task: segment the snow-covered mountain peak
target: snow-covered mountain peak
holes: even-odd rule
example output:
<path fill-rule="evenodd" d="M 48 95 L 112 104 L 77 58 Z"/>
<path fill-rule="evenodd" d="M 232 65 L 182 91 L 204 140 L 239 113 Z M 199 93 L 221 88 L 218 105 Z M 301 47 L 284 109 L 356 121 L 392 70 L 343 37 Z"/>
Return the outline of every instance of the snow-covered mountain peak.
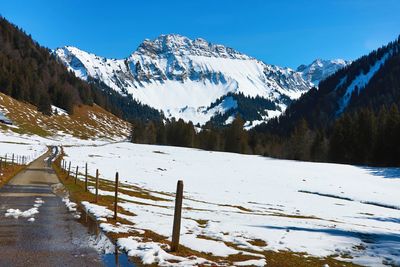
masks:
<path fill-rule="evenodd" d="M 351 61 L 340 59 L 327 60 L 321 59 L 315 59 L 311 64 L 307 65 L 300 65 L 297 69 L 297 71 L 302 73 L 304 79 L 309 82 L 317 86 L 318 86 L 319 82 L 331 75 L 341 68 L 345 67 L 351 63 Z"/>
<path fill-rule="evenodd" d="M 231 48 L 218 44 L 213 44 L 202 38 L 197 38 L 193 40 L 187 37 L 177 34 L 164 34 L 166 35 L 161 35 L 154 40 L 146 39 L 142 42 L 134 53 L 138 55 L 146 55 L 156 57 L 167 57 L 171 55 L 180 56 L 186 56 L 190 55 L 195 56 L 216 57 L 220 58 L 243 59 L 249 59 L 251 58 Z"/>
<path fill-rule="evenodd" d="M 311 83 L 303 78 L 303 73 L 274 65 L 270 65 L 225 46 L 211 43 L 202 38 L 192 39 L 176 34 L 161 35 L 153 40 L 145 39 L 129 57 L 122 59 L 109 59 L 92 54 L 71 46 L 60 48 L 53 51 L 63 63 L 80 78 L 98 80 L 123 95 L 131 95 L 137 100 L 163 112 L 165 116 L 179 118 L 196 123 L 204 124 L 217 114 L 224 114 L 229 108 L 232 115 L 236 113 L 231 111 L 244 105 L 232 105 L 216 109 L 212 108 L 217 100 L 221 101 L 229 95 L 240 94 L 251 102 L 256 96 L 266 100 L 268 107 L 257 106 L 259 110 L 252 114 L 250 121 L 264 121 L 280 114 L 291 101 L 298 98 L 312 87 Z"/>

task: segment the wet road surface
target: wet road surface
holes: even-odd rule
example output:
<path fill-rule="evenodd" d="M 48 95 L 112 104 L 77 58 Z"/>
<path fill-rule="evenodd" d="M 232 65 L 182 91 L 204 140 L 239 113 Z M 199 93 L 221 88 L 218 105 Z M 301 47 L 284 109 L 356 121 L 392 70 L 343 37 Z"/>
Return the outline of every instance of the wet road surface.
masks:
<path fill-rule="evenodd" d="M 87 243 L 90 237 L 86 228 L 74 219 L 72 214 L 68 211 L 61 199 L 53 193 L 51 186 L 60 182 L 46 160 L 52 153 L 48 152 L 28 166 L 25 170 L 16 175 L 7 185 L 0 189 L 0 266 L 103 266 L 101 255 Z M 11 212 L 11 216 L 5 217 L 8 209 L 18 209 L 22 212 L 28 211 L 17 219 L 18 211 Z M 35 209 L 39 210 L 37 214 L 28 214 Z"/>

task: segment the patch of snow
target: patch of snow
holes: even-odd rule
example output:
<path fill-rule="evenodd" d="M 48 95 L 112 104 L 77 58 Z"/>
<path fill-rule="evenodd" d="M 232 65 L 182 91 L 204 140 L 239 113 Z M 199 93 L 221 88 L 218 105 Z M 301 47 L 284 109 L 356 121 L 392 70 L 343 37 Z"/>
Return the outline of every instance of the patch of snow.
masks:
<path fill-rule="evenodd" d="M 114 214 L 114 212 L 103 206 L 95 204 L 85 201 L 81 202 L 81 203 L 84 207 L 86 211 L 87 212 L 94 215 L 98 221 L 106 221 L 106 218 L 112 218 Z"/>
<path fill-rule="evenodd" d="M 94 248 L 99 252 L 103 254 L 114 254 L 115 252 L 115 245 L 109 240 L 107 236 L 100 232 L 97 236 L 90 236 L 88 243 L 90 246 Z"/>
<path fill-rule="evenodd" d="M 45 202 L 40 198 L 36 198 L 35 202 L 34 207 L 24 211 L 22 211 L 19 209 L 7 209 L 6 214 L 5 212 L 5 217 L 12 217 L 15 219 L 19 219 L 17 218 L 22 217 L 27 218 L 39 213 L 39 207 Z M 30 218 L 33 219 L 34 221 L 34 218 Z"/>
<path fill-rule="evenodd" d="M 123 233 L 136 232 L 135 228 L 133 227 L 134 226 L 121 224 L 115 225 L 107 223 L 102 223 L 99 225 L 102 230 L 107 233 L 107 232 L 118 233 Z"/>
<path fill-rule="evenodd" d="M 222 242 L 212 240 L 208 240 L 196 237 L 196 235 L 185 234 L 187 235 L 183 235 L 180 239 L 180 243 L 185 246 L 189 247 L 194 250 L 212 254 L 216 256 L 226 257 L 233 254 L 238 254 L 236 253 L 240 252 L 227 246 Z"/>
<path fill-rule="evenodd" d="M 77 204 L 71 201 L 70 200 L 68 197 L 64 197 L 62 200 L 67 208 L 70 212 L 76 212 L 77 208 L 76 209 L 77 205 Z"/>
<path fill-rule="evenodd" d="M 164 245 L 158 243 L 152 242 L 142 242 L 140 238 L 130 237 L 125 238 L 119 238 L 117 242 L 118 246 L 123 250 L 127 251 L 128 256 L 133 257 L 140 258 L 143 264 L 152 264 L 156 263 L 160 266 L 195 266 L 207 263 L 211 263 L 205 259 L 194 257 L 190 259 L 173 255 L 166 252 L 165 250 L 169 248 Z M 169 261 L 174 261 L 174 263 L 170 263 Z"/>
<path fill-rule="evenodd" d="M 363 74 L 365 73 L 360 73 L 357 77 L 356 76 L 350 85 L 349 85 L 339 102 L 339 108 L 337 112 L 337 114 L 341 114 L 346 108 L 348 105 L 352 95 L 355 90 L 361 91 L 368 84 L 370 80 L 375 74 L 383 65 L 388 58 L 390 54 L 390 52 L 386 54 L 372 66 L 370 68 L 368 72 L 369 73 Z"/>
<path fill-rule="evenodd" d="M 68 114 L 66 110 L 60 108 L 53 105 L 51 105 L 52 114 L 55 115 L 64 116 L 68 116 Z"/>
<path fill-rule="evenodd" d="M 226 125 L 232 124 L 236 117 L 232 115 L 233 116 L 229 116 L 224 123 Z"/>
<path fill-rule="evenodd" d="M 245 261 L 237 262 L 234 263 L 235 266 L 266 266 L 267 264 L 265 259 L 259 259 L 257 260 L 249 260 Z"/>

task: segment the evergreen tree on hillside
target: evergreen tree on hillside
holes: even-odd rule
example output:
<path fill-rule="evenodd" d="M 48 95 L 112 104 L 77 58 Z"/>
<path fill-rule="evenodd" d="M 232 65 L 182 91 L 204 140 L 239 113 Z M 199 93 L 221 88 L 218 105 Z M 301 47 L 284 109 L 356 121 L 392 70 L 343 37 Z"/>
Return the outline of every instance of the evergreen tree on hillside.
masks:
<path fill-rule="evenodd" d="M 247 153 L 249 149 L 248 148 L 248 137 L 247 132 L 243 129 L 244 125 L 244 121 L 243 120 L 240 116 L 236 118 L 235 119 L 230 126 L 225 129 L 224 133 L 225 147 L 225 151 L 232 152 L 243 153 Z"/>
<path fill-rule="evenodd" d="M 47 115 L 51 115 L 51 104 L 65 109 L 70 114 L 74 111 L 74 106 L 82 104 L 91 105 L 95 103 L 118 116 L 127 120 L 139 120 L 144 118 L 159 122 L 164 116 L 156 110 L 137 102 L 130 96 L 123 96 L 102 83 L 92 80 L 86 82 L 78 78 L 71 72 L 60 62 L 54 57 L 50 50 L 41 46 L 19 28 L 9 22 L 4 18 L 0 17 L 0 92 L 4 93 L 18 100 L 30 103 L 39 108 L 37 109 Z"/>
<path fill-rule="evenodd" d="M 383 163 L 391 165 L 400 165 L 400 138 L 399 140 L 400 132 L 400 116 L 399 111 L 396 105 L 392 105 L 392 106 L 385 116 L 385 114 L 381 114 L 385 117 L 381 127 L 382 131 L 379 131 L 380 136 L 378 138 L 380 141 L 377 148 L 381 157 L 379 160 Z"/>
<path fill-rule="evenodd" d="M 298 124 L 294 130 L 291 136 L 288 147 L 289 158 L 291 158 L 297 160 L 310 160 L 310 150 L 312 139 L 312 134 L 309 128 L 308 127 L 307 123 L 303 118 Z"/>
<path fill-rule="evenodd" d="M 66 70 L 66 68 L 51 55 L 49 50 L 40 46 L 29 36 L 15 26 L 11 24 L 4 18 L 0 18 L 0 91 L 11 96 L 15 99 L 28 102 L 38 107 L 40 111 L 47 115 L 51 114 L 50 104 L 53 104 L 65 109 L 72 114 L 73 110 L 71 106 L 77 104 L 92 104 L 89 86 L 84 82 L 80 80 Z M 62 93 L 67 91 L 70 93 Z"/>
<path fill-rule="evenodd" d="M 313 161 L 327 161 L 328 159 L 328 153 L 329 143 L 323 131 L 319 129 L 314 133 L 314 137 L 310 148 L 310 159 Z"/>
<path fill-rule="evenodd" d="M 206 128 L 201 131 L 198 135 L 198 144 L 200 148 L 207 150 L 220 150 L 221 146 L 222 146 L 221 142 L 221 138 L 219 133 L 217 129 L 211 128 Z"/>
<path fill-rule="evenodd" d="M 42 94 L 40 97 L 39 103 L 37 109 L 38 107 L 38 111 L 39 111 L 46 115 L 51 115 L 51 103 L 50 98 L 48 94 Z"/>

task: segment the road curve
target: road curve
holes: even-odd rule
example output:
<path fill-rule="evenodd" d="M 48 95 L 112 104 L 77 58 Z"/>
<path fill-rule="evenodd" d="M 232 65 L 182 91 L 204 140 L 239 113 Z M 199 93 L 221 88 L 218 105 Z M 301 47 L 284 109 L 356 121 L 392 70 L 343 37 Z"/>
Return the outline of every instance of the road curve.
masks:
<path fill-rule="evenodd" d="M 88 241 L 90 237 L 86 228 L 74 219 L 72 214 L 68 212 L 60 197 L 56 196 L 53 192 L 51 186 L 60 182 L 46 159 L 53 156 L 50 151 L 29 165 L 26 169 L 17 175 L 6 185 L 0 189 L 0 266 L 103 266 L 101 257 L 96 250 L 89 245 Z M 18 213 L 17 209 L 26 213 L 16 218 Z M 6 212 L 13 208 L 15 212 Z M 31 214 L 35 212 L 35 207 L 39 213 Z"/>

